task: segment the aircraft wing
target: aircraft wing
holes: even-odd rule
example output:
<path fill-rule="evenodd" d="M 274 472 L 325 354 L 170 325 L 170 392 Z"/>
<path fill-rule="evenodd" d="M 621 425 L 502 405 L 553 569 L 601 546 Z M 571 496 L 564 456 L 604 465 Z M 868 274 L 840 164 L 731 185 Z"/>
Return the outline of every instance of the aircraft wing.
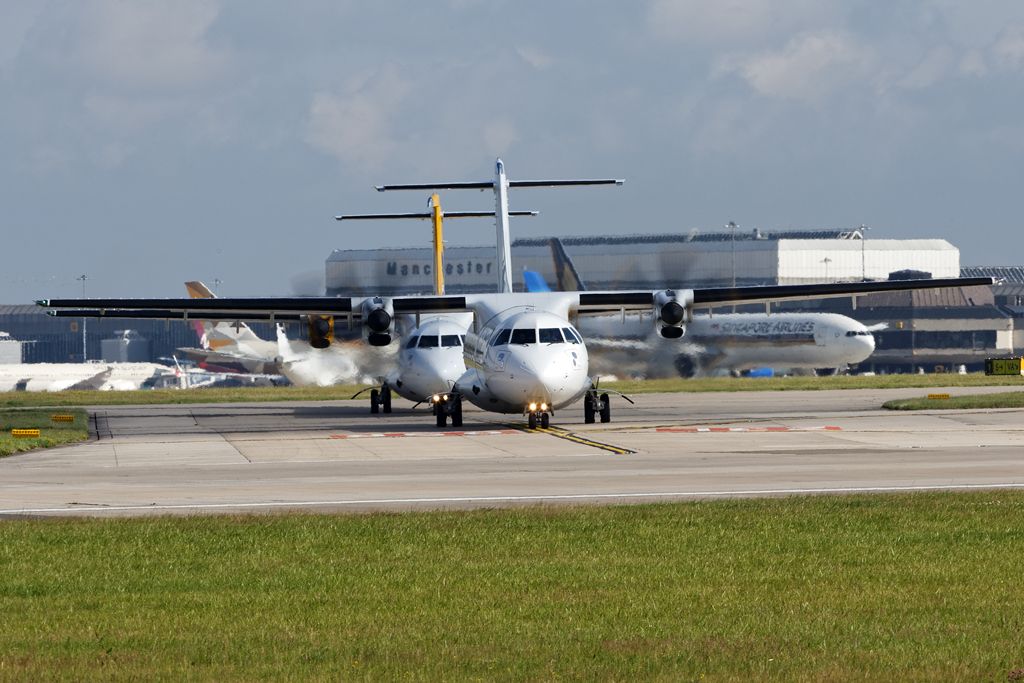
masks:
<path fill-rule="evenodd" d="M 349 323 L 362 319 L 364 312 L 384 303 L 391 305 L 395 314 L 437 313 L 467 311 L 486 311 L 492 314 L 510 307 L 528 305 L 565 315 L 572 311 L 582 315 L 591 315 L 629 310 L 649 310 L 653 306 L 661 306 L 670 301 L 689 309 L 779 301 L 804 300 L 906 290 L 993 285 L 993 278 L 977 277 L 914 280 L 686 289 L 651 291 L 555 292 L 349 298 L 343 297 L 282 297 L 190 299 L 46 299 L 37 301 L 38 305 L 51 309 L 50 314 L 59 317 L 93 317 L 203 320 L 298 321 L 307 316 L 329 316 L 348 319 Z"/>

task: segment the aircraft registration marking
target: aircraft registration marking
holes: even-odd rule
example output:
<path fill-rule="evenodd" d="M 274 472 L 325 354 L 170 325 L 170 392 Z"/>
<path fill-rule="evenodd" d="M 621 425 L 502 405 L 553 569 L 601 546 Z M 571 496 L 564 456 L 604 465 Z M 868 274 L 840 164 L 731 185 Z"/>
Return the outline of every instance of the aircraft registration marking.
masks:
<path fill-rule="evenodd" d="M 388 438 L 417 437 L 447 437 L 505 435 L 520 434 L 520 431 L 512 429 L 496 430 L 457 431 L 435 432 L 380 432 L 368 433 L 334 434 L 330 435 L 330 439 Z"/>
<path fill-rule="evenodd" d="M 656 428 L 655 432 L 664 433 L 719 433 L 742 432 L 804 432 L 827 431 L 842 431 L 842 427 L 836 426 L 802 427 L 774 426 L 767 426 L 763 427 L 664 427 Z"/>

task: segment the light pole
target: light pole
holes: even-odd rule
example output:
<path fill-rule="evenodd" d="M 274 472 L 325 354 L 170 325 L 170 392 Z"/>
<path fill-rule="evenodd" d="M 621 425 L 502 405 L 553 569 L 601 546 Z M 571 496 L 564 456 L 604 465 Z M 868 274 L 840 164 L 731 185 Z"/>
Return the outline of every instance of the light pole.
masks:
<path fill-rule="evenodd" d="M 730 230 L 731 242 L 731 259 L 732 281 L 732 287 L 736 288 L 736 273 L 735 250 L 735 232 L 737 225 L 731 221 L 725 226 Z"/>
<path fill-rule="evenodd" d="M 862 244 L 862 282 L 866 282 L 866 265 L 865 252 L 866 246 L 865 242 L 866 238 L 866 231 L 870 230 L 870 227 L 862 224 L 859 228 Z"/>
<path fill-rule="evenodd" d="M 829 264 L 833 260 L 829 257 L 825 257 L 822 261 L 825 266 L 825 281 L 828 282 L 829 278 L 828 272 Z"/>
<path fill-rule="evenodd" d="M 83 317 L 82 322 L 82 332 L 83 364 L 87 359 L 87 318 Z M 83 300 L 86 296 L 86 282 L 89 276 L 83 274 L 76 279 L 82 282 L 82 294 Z"/>
<path fill-rule="evenodd" d="M 213 282 L 214 284 L 214 292 L 215 294 L 219 294 L 219 287 L 222 283 L 223 281 L 219 278 L 214 278 Z"/>

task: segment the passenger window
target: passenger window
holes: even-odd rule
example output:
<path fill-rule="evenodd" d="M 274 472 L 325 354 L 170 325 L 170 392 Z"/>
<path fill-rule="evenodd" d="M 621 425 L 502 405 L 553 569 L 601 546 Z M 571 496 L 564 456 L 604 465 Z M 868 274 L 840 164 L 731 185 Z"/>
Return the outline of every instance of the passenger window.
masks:
<path fill-rule="evenodd" d="M 439 340 L 438 336 L 434 335 L 422 335 L 419 340 L 418 348 L 436 348 L 439 344 Z"/>
<path fill-rule="evenodd" d="M 512 331 L 510 342 L 512 344 L 531 344 L 536 343 L 536 330 L 532 328 L 526 329 L 516 329 Z"/>
<path fill-rule="evenodd" d="M 419 336 L 414 336 L 410 338 L 405 347 L 407 349 L 415 348 L 419 339 Z"/>
<path fill-rule="evenodd" d="M 539 331 L 539 339 L 540 343 L 563 343 L 562 334 L 558 328 L 541 328 Z"/>
<path fill-rule="evenodd" d="M 510 339 L 511 329 L 507 328 L 502 330 L 501 330 L 494 342 L 493 346 L 497 346 L 506 345 Z"/>
<path fill-rule="evenodd" d="M 457 347 L 461 346 L 460 338 L 459 335 L 441 335 L 441 347 Z"/>
<path fill-rule="evenodd" d="M 561 328 L 565 336 L 565 340 L 570 343 L 575 344 L 579 344 L 580 342 L 574 331 L 570 328 Z"/>

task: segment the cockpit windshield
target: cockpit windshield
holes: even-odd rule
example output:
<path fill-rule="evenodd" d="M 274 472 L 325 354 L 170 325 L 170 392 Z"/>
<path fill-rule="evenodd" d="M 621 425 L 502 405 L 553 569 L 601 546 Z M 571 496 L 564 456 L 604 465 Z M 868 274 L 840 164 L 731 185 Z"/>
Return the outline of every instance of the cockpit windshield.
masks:
<path fill-rule="evenodd" d="M 562 329 L 563 334 L 564 332 L 565 339 L 568 343 L 577 344 L 581 343 L 581 340 L 572 328 L 567 327 Z"/>
<path fill-rule="evenodd" d="M 539 331 L 539 339 L 540 343 L 563 343 L 562 332 L 557 328 L 541 328 Z"/>
<path fill-rule="evenodd" d="M 419 340 L 418 348 L 435 348 L 439 346 L 439 337 L 436 335 L 422 335 Z"/>
<path fill-rule="evenodd" d="M 513 344 L 532 344 L 537 342 L 536 329 L 532 328 L 527 328 L 525 329 L 516 329 L 512 331 L 510 343 Z"/>
<path fill-rule="evenodd" d="M 844 335 L 848 337 L 861 336 L 871 336 L 870 332 L 866 330 L 861 331 L 847 331 Z"/>
<path fill-rule="evenodd" d="M 415 348 L 419 339 L 419 335 L 415 336 L 412 336 L 407 343 L 405 347 L 407 349 Z"/>
<path fill-rule="evenodd" d="M 505 345 L 508 343 L 511 333 L 511 328 L 507 328 L 500 331 L 495 340 L 492 346 L 498 346 Z"/>
<path fill-rule="evenodd" d="M 441 347 L 457 347 L 461 346 L 461 339 L 459 335 L 441 335 Z"/>

